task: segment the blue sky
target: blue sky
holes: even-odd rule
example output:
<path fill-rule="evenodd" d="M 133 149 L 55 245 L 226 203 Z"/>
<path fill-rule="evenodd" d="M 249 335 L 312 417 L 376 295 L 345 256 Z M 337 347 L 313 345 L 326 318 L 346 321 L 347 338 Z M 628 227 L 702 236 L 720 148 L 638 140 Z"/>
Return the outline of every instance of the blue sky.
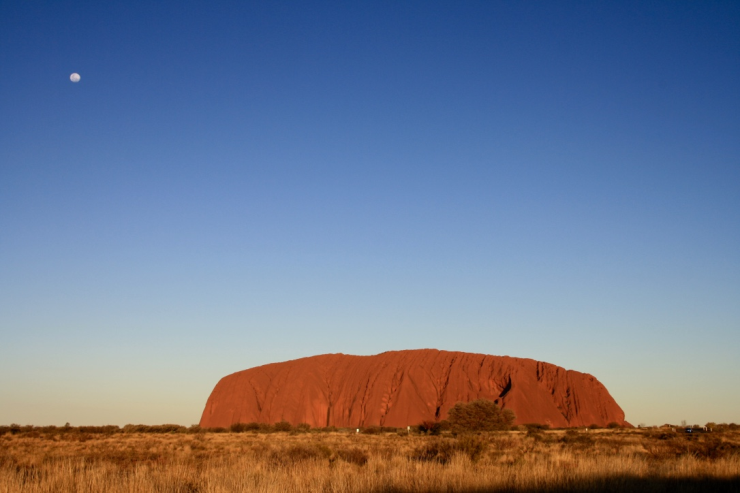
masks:
<path fill-rule="evenodd" d="M 605 384 L 633 423 L 740 421 L 740 29 L 738 2 L 127 2 L 6 1 L 0 9 L 0 423 L 53 424 L 197 423 L 211 388 L 223 375 L 261 364 L 332 352 L 360 354 L 425 347 L 534 358 L 592 374 Z"/>

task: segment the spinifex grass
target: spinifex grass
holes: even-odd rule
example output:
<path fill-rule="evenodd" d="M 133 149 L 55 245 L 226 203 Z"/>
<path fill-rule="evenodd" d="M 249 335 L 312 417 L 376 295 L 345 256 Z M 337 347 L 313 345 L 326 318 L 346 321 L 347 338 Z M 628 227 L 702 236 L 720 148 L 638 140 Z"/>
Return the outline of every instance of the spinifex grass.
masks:
<path fill-rule="evenodd" d="M 386 433 L 371 435 L 343 432 L 254 434 L 250 433 L 138 434 L 32 433 L 0 436 L 0 493 L 9 492 L 257 492 L 412 492 L 553 491 L 740 491 L 740 433 L 730 432 L 689 437 L 676 434 L 663 434 L 634 430 L 518 432 L 494 432 L 472 436 L 440 437 Z"/>

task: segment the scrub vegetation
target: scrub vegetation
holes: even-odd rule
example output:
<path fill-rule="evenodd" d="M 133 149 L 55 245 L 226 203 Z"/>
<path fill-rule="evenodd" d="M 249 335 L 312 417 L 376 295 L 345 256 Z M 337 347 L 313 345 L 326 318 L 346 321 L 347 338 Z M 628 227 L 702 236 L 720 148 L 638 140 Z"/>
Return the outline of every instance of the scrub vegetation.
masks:
<path fill-rule="evenodd" d="M 275 432 L 275 426 L 247 425 L 217 432 L 174 425 L 148 426 L 138 425 L 98 427 L 56 427 L 0 426 L 0 492 L 165 492 L 170 493 L 221 492 L 418 492 L 651 491 L 740 491 L 740 430 L 735 426 L 716 426 L 710 431 L 696 430 L 691 434 L 675 427 L 648 429 L 583 429 L 551 430 L 539 426 L 517 427 L 513 430 L 464 433 L 444 430 L 435 435 L 414 430 L 378 428 L 366 434 L 355 430 L 311 429 L 305 425 Z"/>

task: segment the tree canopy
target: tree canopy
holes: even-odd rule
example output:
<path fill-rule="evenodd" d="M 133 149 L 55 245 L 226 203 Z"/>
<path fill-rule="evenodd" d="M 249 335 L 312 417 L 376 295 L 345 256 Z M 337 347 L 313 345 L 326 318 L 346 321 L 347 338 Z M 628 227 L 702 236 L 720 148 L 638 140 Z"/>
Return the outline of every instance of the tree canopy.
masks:
<path fill-rule="evenodd" d="M 456 403 L 450 410 L 448 414 L 448 420 L 454 432 L 504 430 L 509 428 L 515 420 L 515 414 L 509 409 L 502 410 L 497 404 L 489 400 L 479 399 L 468 403 L 460 402 Z"/>

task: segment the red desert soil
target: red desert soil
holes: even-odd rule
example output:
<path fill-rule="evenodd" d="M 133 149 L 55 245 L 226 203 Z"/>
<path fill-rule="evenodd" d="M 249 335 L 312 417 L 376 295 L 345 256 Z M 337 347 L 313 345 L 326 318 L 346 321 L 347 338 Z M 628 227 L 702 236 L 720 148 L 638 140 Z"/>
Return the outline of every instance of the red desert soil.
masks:
<path fill-rule="evenodd" d="M 597 425 L 604 426 L 612 421 L 626 426 L 624 413 L 603 385 L 593 376 L 535 360 L 502 356 L 423 349 L 419 350 L 391 351 L 371 356 L 326 354 L 252 368 L 226 376 L 219 381 L 207 401 L 200 423 L 201 427 L 225 427 L 241 422 L 275 423 L 284 420 L 294 425 L 307 423 L 314 427 L 365 427 L 374 425 L 400 427 L 446 418 L 449 409 L 457 402 L 485 398 L 514 411 L 517 424 L 538 423 L 559 427 Z"/>

